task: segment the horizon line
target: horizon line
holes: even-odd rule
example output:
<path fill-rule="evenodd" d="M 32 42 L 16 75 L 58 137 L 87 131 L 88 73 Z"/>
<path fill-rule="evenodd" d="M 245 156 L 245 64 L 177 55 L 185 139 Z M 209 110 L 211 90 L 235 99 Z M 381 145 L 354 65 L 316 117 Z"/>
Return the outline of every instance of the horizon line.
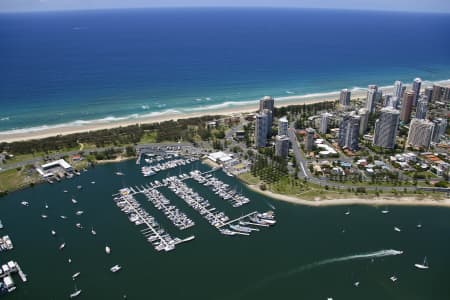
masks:
<path fill-rule="evenodd" d="M 254 10 L 263 9 L 279 9 L 308 10 L 335 11 L 362 12 L 373 12 L 394 13 L 417 14 L 433 14 L 446 15 L 450 14 L 450 11 L 441 11 L 427 10 L 423 11 L 415 10 L 381 9 L 355 8 L 332 8 L 310 7 L 288 6 L 156 6 L 152 7 L 146 6 L 137 6 L 135 7 L 112 7 L 84 8 L 62 9 L 45 9 L 23 10 L 0 10 L 0 14 L 17 14 L 40 13 L 65 12 L 102 11 L 136 10 L 155 10 L 162 9 L 166 10 L 187 9 L 256 9 Z"/>

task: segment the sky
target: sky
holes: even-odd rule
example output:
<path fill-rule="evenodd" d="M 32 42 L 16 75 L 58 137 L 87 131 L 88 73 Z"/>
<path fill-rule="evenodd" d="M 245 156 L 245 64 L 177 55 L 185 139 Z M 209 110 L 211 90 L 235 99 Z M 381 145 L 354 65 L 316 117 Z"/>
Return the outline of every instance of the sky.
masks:
<path fill-rule="evenodd" d="M 417 12 L 433 12 L 450 13 L 450 0 L 0 0 L 0 12 L 46 11 L 57 10 L 103 9 L 126 8 L 153 7 L 287 7 L 310 8 L 341 9 L 372 10 L 402 11 Z"/>

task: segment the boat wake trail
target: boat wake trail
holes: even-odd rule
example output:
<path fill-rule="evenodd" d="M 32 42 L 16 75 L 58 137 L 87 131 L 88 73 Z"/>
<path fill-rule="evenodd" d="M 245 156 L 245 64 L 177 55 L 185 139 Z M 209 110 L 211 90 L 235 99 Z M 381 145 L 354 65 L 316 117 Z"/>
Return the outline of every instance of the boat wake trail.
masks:
<path fill-rule="evenodd" d="M 391 249 L 386 249 L 373 252 L 357 254 L 348 256 L 332 258 L 323 260 L 309 264 L 300 266 L 298 267 L 283 273 L 279 273 L 261 280 L 253 285 L 250 286 L 241 293 L 238 298 L 242 297 L 246 294 L 257 289 L 261 288 L 271 282 L 290 277 L 296 274 L 323 266 L 325 265 L 354 260 L 359 260 L 379 258 L 401 255 L 404 252 L 402 251 Z"/>

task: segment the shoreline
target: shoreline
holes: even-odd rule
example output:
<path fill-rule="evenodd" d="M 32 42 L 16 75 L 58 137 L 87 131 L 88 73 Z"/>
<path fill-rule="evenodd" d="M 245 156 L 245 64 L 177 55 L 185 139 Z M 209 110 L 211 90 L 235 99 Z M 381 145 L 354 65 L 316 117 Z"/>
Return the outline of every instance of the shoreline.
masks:
<path fill-rule="evenodd" d="M 349 205 L 354 205 L 383 206 L 389 205 L 398 206 L 421 206 L 444 207 L 450 207 L 450 199 L 437 200 L 425 195 L 420 199 L 411 195 L 396 197 L 383 196 L 363 199 L 361 198 L 355 198 L 347 197 L 331 199 L 319 199 L 319 197 L 315 200 L 307 200 L 291 196 L 279 194 L 269 191 L 263 191 L 259 189 L 257 185 L 252 185 L 244 183 L 250 190 L 271 198 L 278 201 L 282 201 L 294 204 L 315 207 L 321 207 Z"/>
<path fill-rule="evenodd" d="M 242 101 L 244 104 L 226 108 L 221 108 L 222 104 L 212 105 L 212 107 L 203 109 L 200 108 L 195 111 L 183 113 L 169 113 L 156 116 L 143 116 L 139 118 L 122 120 L 113 122 L 101 122 L 81 125 L 65 124 L 56 125 L 45 128 L 33 130 L 33 128 L 27 129 L 7 130 L 0 133 L 0 142 L 12 142 L 46 138 L 54 136 L 63 135 L 122 127 L 139 124 L 149 124 L 172 120 L 186 119 L 208 115 L 227 115 L 256 112 L 257 108 L 256 100 L 250 100 L 248 101 Z M 323 102 L 336 101 L 339 97 L 339 91 L 301 95 L 278 97 L 275 98 L 276 107 L 284 107 L 292 105 L 309 104 Z M 352 99 L 359 98 L 365 98 L 366 94 L 366 89 L 357 89 L 352 91 Z M 435 81 L 434 83 L 450 88 L 450 80 Z M 384 93 L 390 93 L 394 90 L 392 86 L 380 87 Z M 405 85 L 410 87 L 410 84 Z"/>

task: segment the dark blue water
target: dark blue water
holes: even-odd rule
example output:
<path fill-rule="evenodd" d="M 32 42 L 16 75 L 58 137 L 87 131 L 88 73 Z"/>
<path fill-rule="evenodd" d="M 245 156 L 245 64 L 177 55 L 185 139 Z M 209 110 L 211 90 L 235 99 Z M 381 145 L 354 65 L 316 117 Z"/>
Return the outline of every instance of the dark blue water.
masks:
<path fill-rule="evenodd" d="M 88 11 L 14 14 L 0 14 L 0 131 L 73 122 L 80 123 L 100 119 L 104 121 L 177 111 L 181 112 L 236 105 L 241 101 L 256 99 L 266 94 L 282 96 L 327 92 L 343 88 L 363 87 L 371 83 L 390 86 L 396 78 L 409 82 L 417 76 L 430 81 L 450 78 L 450 39 L 450 17 L 444 14 L 427 14 L 284 9 L 141 9 L 135 10 Z"/>

